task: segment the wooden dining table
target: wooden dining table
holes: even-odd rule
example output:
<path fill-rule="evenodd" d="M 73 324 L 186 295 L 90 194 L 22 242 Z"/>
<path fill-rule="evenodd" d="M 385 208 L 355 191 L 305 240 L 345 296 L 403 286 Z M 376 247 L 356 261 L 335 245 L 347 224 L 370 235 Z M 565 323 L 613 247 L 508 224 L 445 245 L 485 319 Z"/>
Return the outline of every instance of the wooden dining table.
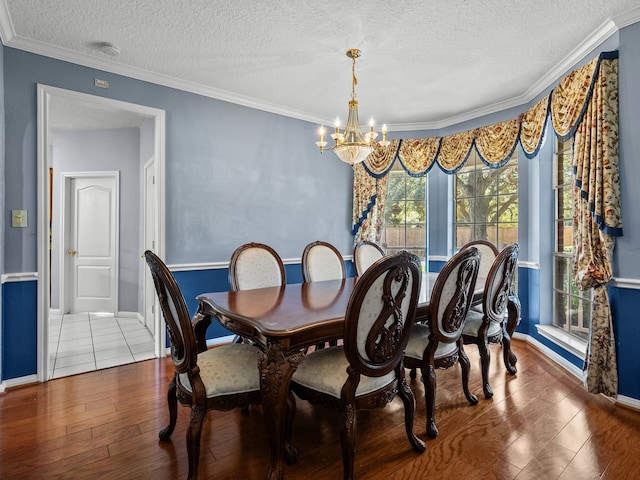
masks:
<path fill-rule="evenodd" d="M 281 480 L 284 475 L 284 463 L 292 464 L 296 461 L 297 453 L 289 444 L 286 438 L 287 420 L 289 409 L 289 385 L 292 376 L 305 355 L 306 348 L 325 342 L 338 340 L 343 337 L 345 311 L 357 278 L 285 285 L 274 287 L 226 292 L 204 293 L 197 297 L 199 304 L 197 312 L 192 321 L 199 351 L 206 350 L 206 330 L 213 318 L 232 333 L 251 340 L 261 349 L 262 355 L 258 361 L 263 407 L 271 449 L 271 461 L 267 480 Z M 431 291 L 438 273 L 423 273 L 416 317 L 418 321 L 427 316 Z M 482 296 L 481 290 L 473 296 Z"/>

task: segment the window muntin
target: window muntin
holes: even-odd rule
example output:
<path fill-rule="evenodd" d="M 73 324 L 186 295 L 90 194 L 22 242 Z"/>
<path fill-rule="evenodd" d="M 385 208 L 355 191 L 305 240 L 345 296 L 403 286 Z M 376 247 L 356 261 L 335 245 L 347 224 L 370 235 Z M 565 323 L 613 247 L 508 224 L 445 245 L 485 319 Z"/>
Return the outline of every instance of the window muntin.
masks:
<path fill-rule="evenodd" d="M 556 145 L 555 198 L 556 211 L 555 218 L 555 236 L 553 297 L 554 305 L 553 325 L 582 340 L 587 342 L 591 315 L 591 307 L 590 292 L 579 290 L 574 280 L 573 243 L 572 229 L 573 217 L 573 176 L 572 172 L 573 150 L 573 138 L 565 142 L 558 140 Z"/>
<path fill-rule="evenodd" d="M 483 239 L 493 243 L 500 249 L 509 244 L 517 242 L 518 234 L 518 167 L 516 154 L 501 168 L 493 169 L 484 164 L 474 149 L 463 168 L 454 177 L 455 205 L 455 243 L 456 251 L 469 241 Z"/>
<path fill-rule="evenodd" d="M 407 173 L 397 161 L 388 175 L 388 187 L 385 211 L 385 224 L 382 236 L 382 241 L 388 253 L 392 253 L 402 250 L 406 250 L 417 255 L 424 264 L 426 260 L 427 222 L 426 195 L 426 176 L 412 177 Z"/>

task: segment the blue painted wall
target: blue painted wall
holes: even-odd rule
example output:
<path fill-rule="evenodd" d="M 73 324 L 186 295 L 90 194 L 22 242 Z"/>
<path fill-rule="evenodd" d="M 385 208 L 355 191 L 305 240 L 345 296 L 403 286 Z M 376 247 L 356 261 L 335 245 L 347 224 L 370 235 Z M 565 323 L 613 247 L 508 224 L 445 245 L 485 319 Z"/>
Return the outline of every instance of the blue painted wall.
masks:
<path fill-rule="evenodd" d="M 37 320 L 36 311 L 37 285 L 36 281 L 22 281 L 18 282 L 7 282 L 2 285 L 2 335 L 3 341 L 2 350 L 2 379 L 13 378 L 31 375 L 37 373 Z"/>

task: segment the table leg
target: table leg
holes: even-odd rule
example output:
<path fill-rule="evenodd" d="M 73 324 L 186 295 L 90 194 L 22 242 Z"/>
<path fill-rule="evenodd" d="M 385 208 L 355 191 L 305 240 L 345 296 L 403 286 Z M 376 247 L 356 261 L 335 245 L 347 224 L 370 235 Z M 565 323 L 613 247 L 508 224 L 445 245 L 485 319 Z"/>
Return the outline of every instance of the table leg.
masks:
<path fill-rule="evenodd" d="M 266 351 L 260 361 L 260 381 L 264 414 L 271 447 L 271 465 L 267 480 L 282 480 L 284 476 L 284 459 L 293 464 L 296 457 L 296 452 L 286 441 L 287 421 L 289 413 L 289 386 L 291 378 L 304 356 L 301 351 L 287 352 L 280 343 L 268 343 Z"/>

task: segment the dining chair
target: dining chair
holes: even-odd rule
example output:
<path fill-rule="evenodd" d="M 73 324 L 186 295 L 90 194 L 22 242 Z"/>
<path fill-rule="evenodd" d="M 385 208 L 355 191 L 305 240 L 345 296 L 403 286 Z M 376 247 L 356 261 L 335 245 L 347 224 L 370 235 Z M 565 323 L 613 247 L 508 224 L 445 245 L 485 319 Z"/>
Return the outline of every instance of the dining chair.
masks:
<path fill-rule="evenodd" d="M 508 246 L 499 253 L 489 271 L 484 288 L 482 305 L 480 309 L 473 308 L 468 310 L 462 334 L 463 342 L 467 344 L 474 344 L 478 346 L 481 364 L 483 391 L 485 398 L 490 398 L 494 395 L 489 382 L 490 353 L 489 344 L 502 344 L 504 364 L 508 372 L 513 375 L 517 372 L 515 365 L 517 358 L 511 353 L 511 336 L 512 332 L 508 332 L 505 323 L 505 316 L 508 312 L 509 302 L 517 302 L 514 312 L 519 316 L 519 301 L 513 296 L 512 287 L 514 274 L 516 270 L 519 251 L 519 245 L 515 243 Z"/>
<path fill-rule="evenodd" d="M 316 241 L 308 244 L 304 249 L 302 255 L 302 272 L 304 282 L 322 281 L 329 280 L 342 279 L 346 278 L 346 270 L 342 256 L 336 247 L 329 243 L 321 241 Z"/>
<path fill-rule="evenodd" d="M 473 296 L 480 260 L 480 254 L 477 248 L 471 247 L 459 251 L 445 265 L 436 278 L 431 295 L 426 318 L 418 318 L 411 331 L 405 353 L 405 366 L 411 370 L 411 378 L 415 379 L 415 368 L 420 368 L 425 390 L 426 414 L 426 431 L 428 436 L 434 439 L 438 434 L 435 417 L 436 383 L 436 369 L 447 369 L 459 363 L 462 370 L 462 387 L 467 400 L 472 406 L 478 403 L 477 397 L 470 392 L 468 386 L 470 370 L 470 361 L 464 350 L 462 338 L 464 323 Z"/>
<path fill-rule="evenodd" d="M 286 276 L 284 266 L 280 256 L 272 247 L 261 243 L 252 242 L 241 245 L 233 252 L 229 263 L 228 278 L 230 291 L 235 291 L 286 285 Z M 248 342 L 248 340 L 236 334 L 234 338 L 234 343 Z"/>
<path fill-rule="evenodd" d="M 499 252 L 498 248 L 494 244 L 487 240 L 474 240 L 465 244 L 460 248 L 462 249 L 473 247 L 477 248 L 481 256 L 480 259 L 480 263 L 476 285 L 480 288 L 484 286 L 490 270 Z"/>
<path fill-rule="evenodd" d="M 374 242 L 366 240 L 364 240 L 357 243 L 354 248 L 353 257 L 354 267 L 355 265 L 356 276 L 360 276 L 376 261 L 385 255 L 383 248 L 378 244 Z"/>
<path fill-rule="evenodd" d="M 161 441 L 168 441 L 175 428 L 177 417 L 177 401 L 191 408 L 190 419 L 186 434 L 186 440 L 189 466 L 188 480 L 197 479 L 199 464 L 200 442 L 203 423 L 208 410 L 229 410 L 235 408 L 244 408 L 261 402 L 259 370 L 258 369 L 259 349 L 249 344 L 240 344 L 234 343 L 220 346 L 197 353 L 195 335 L 183 296 L 173 276 L 162 260 L 151 251 L 145 251 L 145 259 L 150 269 L 160 306 L 165 320 L 171 343 L 171 355 L 174 365 L 174 375 L 169 384 L 167 396 L 169 415 L 169 425 L 158 433 Z"/>
<path fill-rule="evenodd" d="M 354 479 L 354 464 L 357 411 L 384 407 L 398 394 L 404 405 L 406 434 L 413 449 L 420 453 L 425 451 L 425 444 L 413 432 L 415 399 L 406 381 L 403 360 L 403 354 L 415 315 L 421 279 L 420 261 L 415 255 L 405 251 L 382 258 L 371 266 L 359 279 L 350 296 L 345 315 L 344 338 L 343 345 L 315 351 L 307 355 L 294 373 L 291 382 L 291 390 L 299 397 L 312 403 L 339 409 L 340 436 L 343 460 L 343 476 L 345 480 Z M 291 431 L 295 408 L 295 398 L 291 394 L 287 439 L 291 438 Z"/>
<path fill-rule="evenodd" d="M 240 246 L 232 254 L 229 264 L 229 269 L 228 278 L 231 291 L 245 290 L 268 287 L 286 285 L 286 276 L 284 266 L 280 256 L 273 248 L 267 245 L 260 243 L 251 242 Z"/>

